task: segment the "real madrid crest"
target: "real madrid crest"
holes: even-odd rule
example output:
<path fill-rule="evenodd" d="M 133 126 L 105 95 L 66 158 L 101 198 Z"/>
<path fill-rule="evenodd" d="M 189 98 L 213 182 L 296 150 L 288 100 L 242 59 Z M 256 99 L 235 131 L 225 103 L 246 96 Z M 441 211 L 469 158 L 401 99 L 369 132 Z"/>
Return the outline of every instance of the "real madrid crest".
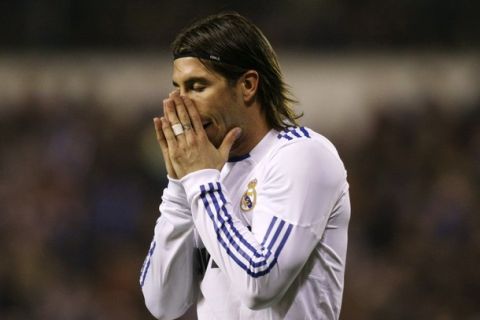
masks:
<path fill-rule="evenodd" d="M 242 196 L 240 203 L 240 207 L 242 211 L 249 211 L 251 210 L 255 207 L 256 203 L 257 194 L 256 193 L 256 189 L 257 179 L 252 179 L 248 184 L 247 190 L 246 190 Z"/>

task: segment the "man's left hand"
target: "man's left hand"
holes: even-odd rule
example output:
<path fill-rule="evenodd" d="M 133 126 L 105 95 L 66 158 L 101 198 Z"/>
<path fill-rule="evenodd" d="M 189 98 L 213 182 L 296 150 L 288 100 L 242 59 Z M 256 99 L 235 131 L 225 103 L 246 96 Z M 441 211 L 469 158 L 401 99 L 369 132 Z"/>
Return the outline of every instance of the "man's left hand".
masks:
<path fill-rule="evenodd" d="M 192 172 L 209 168 L 220 170 L 224 165 L 228 159 L 232 145 L 241 133 L 241 129 L 237 127 L 232 129 L 227 133 L 218 149 L 210 142 L 202 124 L 200 116 L 192 100 L 185 96 L 180 96 L 178 91 L 174 91 L 164 102 L 164 117 L 161 117 L 160 122 L 156 121 L 157 130 L 162 130 L 166 140 L 171 163 L 179 179 Z M 183 127 L 183 132 L 175 134 L 172 127 L 179 124 Z"/>

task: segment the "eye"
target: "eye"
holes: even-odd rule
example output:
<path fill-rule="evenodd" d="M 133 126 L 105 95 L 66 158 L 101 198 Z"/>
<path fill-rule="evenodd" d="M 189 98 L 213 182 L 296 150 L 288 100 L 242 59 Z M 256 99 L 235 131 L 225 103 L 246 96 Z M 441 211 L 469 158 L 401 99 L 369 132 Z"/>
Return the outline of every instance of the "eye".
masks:
<path fill-rule="evenodd" d="M 206 89 L 205 85 L 195 84 L 194 86 L 193 84 L 192 90 L 196 92 L 200 92 L 204 91 L 205 87 Z"/>

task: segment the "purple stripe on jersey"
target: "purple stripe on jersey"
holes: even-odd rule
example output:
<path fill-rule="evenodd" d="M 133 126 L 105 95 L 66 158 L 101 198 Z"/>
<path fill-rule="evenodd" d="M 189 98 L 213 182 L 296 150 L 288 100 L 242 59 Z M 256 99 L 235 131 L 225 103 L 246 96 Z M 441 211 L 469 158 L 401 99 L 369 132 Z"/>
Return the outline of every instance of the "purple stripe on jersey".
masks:
<path fill-rule="evenodd" d="M 263 257 L 266 259 L 272 254 L 271 249 L 274 245 L 286 222 L 280 219 L 280 223 L 272 239 L 267 247 L 268 247 L 267 255 Z M 229 222 L 231 223 L 231 216 L 227 211 L 225 206 L 226 200 L 223 194 L 221 184 L 217 182 L 218 192 L 222 201 L 223 201 L 222 208 L 225 214 L 230 217 Z M 278 256 L 286 241 L 294 225 L 288 224 L 289 228 L 286 233 L 282 239 L 282 241 L 277 249 L 276 254 Z M 274 216 L 270 224 L 266 234 L 262 242 L 264 244 L 268 237 L 275 223 L 278 218 Z M 244 239 L 241 234 L 238 233 L 238 236 L 242 239 Z M 256 265 L 254 262 L 253 266 L 255 267 Z M 233 223 L 231 227 L 234 228 Z M 273 260 L 271 264 L 274 264 Z M 255 250 L 257 249 L 251 247 Z M 218 217 L 221 218 L 221 216 Z M 245 241 L 247 244 L 246 240 Z"/>
<path fill-rule="evenodd" d="M 261 244 L 263 248 L 265 242 L 268 238 L 272 229 L 272 228 L 275 223 L 277 219 L 277 218 L 278 217 L 274 216 L 271 221 L 266 233 L 263 240 Z"/>
<path fill-rule="evenodd" d="M 243 251 L 240 247 L 238 243 L 235 241 L 234 236 L 239 236 L 239 233 L 237 229 L 232 230 L 234 234 L 232 234 L 227 230 L 226 225 L 233 225 L 231 220 L 231 216 L 227 216 L 227 220 L 223 220 L 219 214 L 221 208 L 215 195 L 212 191 L 213 191 L 213 184 L 209 183 L 210 190 L 207 194 L 209 195 L 212 203 L 215 208 L 215 212 L 220 223 L 220 227 L 217 226 L 217 230 L 221 230 L 226 237 L 228 241 L 236 250 L 238 252 L 245 258 L 249 258 L 248 254 Z M 251 252 L 259 256 L 253 247 Z M 220 231 L 217 234 L 217 239 L 221 238 Z M 215 217 L 215 214 L 212 215 Z"/>
<path fill-rule="evenodd" d="M 231 215 L 226 211 L 224 198 L 220 194 L 220 199 L 224 202 L 221 204 L 219 204 L 214 192 L 215 190 L 213 184 L 209 183 L 210 191 L 209 193 L 216 210 L 219 222 L 221 223 L 221 229 L 230 241 L 232 239 L 231 243 L 234 243 L 233 237 L 226 228 L 226 223 L 230 226 L 235 236 L 257 257 L 263 256 L 258 252 L 256 248 L 255 248 L 242 237 L 240 233 L 235 227 L 233 223 Z M 220 214 L 220 210 L 224 211 L 226 217 L 225 221 Z M 241 253 L 245 258 L 250 257 L 245 253 L 240 249 L 239 253 Z M 219 184 L 217 184 L 217 189 L 219 193 L 221 189 Z"/>
<path fill-rule="evenodd" d="M 257 267 L 263 265 L 267 263 L 267 259 L 271 256 L 271 249 L 275 243 L 277 237 L 284 225 L 284 221 L 281 221 L 281 223 L 278 227 L 276 235 L 271 241 L 266 255 L 264 255 L 260 252 L 258 253 L 257 249 L 250 244 L 238 231 L 233 224 L 232 219 L 231 221 L 231 216 L 226 209 L 226 200 L 222 191 L 221 184 L 217 182 L 217 186 L 219 195 L 223 203 L 221 207 L 226 216 L 231 227 L 234 231 L 239 240 L 251 250 L 255 257 L 262 257 L 266 260 L 255 263 L 251 263 L 253 267 Z M 267 232 L 262 242 L 261 246 L 261 251 L 264 251 L 264 244 L 268 237 L 269 233 Z M 277 217 L 273 217 L 269 227 L 270 231 L 277 220 Z M 219 217 L 220 222 L 224 221 L 223 220 L 220 215 Z M 251 258 L 247 256 L 246 258 Z"/>
<path fill-rule="evenodd" d="M 288 226 L 287 230 L 280 243 L 280 244 L 275 253 L 275 257 L 278 258 L 291 232 L 293 228 L 293 226 L 292 224 L 288 224 Z"/>
<path fill-rule="evenodd" d="M 294 139 L 286 134 L 283 134 L 279 133 L 277 136 L 278 139 L 285 138 L 288 140 L 291 140 Z"/>
<path fill-rule="evenodd" d="M 221 208 L 227 218 L 227 221 L 224 221 L 220 214 L 218 217 L 223 227 L 224 222 L 227 222 L 230 226 L 235 235 L 239 238 L 239 239 L 255 256 L 256 257 L 260 257 L 264 256 L 260 253 L 258 253 L 258 250 L 245 240 L 238 230 L 235 227 L 231 218 L 231 216 L 226 209 L 225 204 L 226 206 L 226 200 L 224 196 L 222 191 L 221 184 L 217 182 L 217 190 L 219 194 L 220 198 L 223 203 L 222 202 Z M 213 187 L 214 186 L 209 183 L 210 188 L 211 187 L 210 191 L 214 191 Z M 220 210 L 220 206 L 217 207 L 217 211 L 219 214 Z M 225 228 L 224 232 L 229 232 Z M 262 251 L 263 249 L 263 245 L 261 249 Z M 216 198 L 215 201 L 216 203 Z"/>
<path fill-rule="evenodd" d="M 256 273 L 257 274 L 251 277 L 259 277 L 264 275 L 270 272 L 270 270 L 274 267 L 281 252 L 293 228 L 293 225 L 289 224 L 289 225 L 285 234 L 283 237 L 281 242 L 275 253 L 275 257 L 274 259 L 267 269 L 264 270 Z"/>
<path fill-rule="evenodd" d="M 304 134 L 307 138 L 311 138 L 308 132 L 305 127 L 300 127 L 300 129 Z"/>
<path fill-rule="evenodd" d="M 212 183 L 209 183 L 210 190 L 209 194 L 215 207 L 218 219 L 220 223 L 220 228 L 226 236 L 228 240 L 233 246 L 240 255 L 250 262 L 250 266 L 256 268 L 267 264 L 269 262 L 267 260 L 270 256 L 272 252 L 268 251 L 266 255 L 265 255 L 260 252 L 247 241 L 234 226 L 231 216 L 226 209 L 225 205 L 226 203 L 225 199 L 221 190 L 221 186 L 218 182 L 217 187 L 219 188 L 218 192 L 223 203 L 220 206 L 217 200 Z M 258 262 L 251 262 L 252 258 L 251 256 L 242 250 L 242 249 L 235 240 L 234 236 L 251 251 L 256 258 L 262 258 L 262 260 Z M 233 235 L 229 232 L 226 226 L 227 223 L 235 234 Z M 220 214 L 219 214 L 221 209 L 224 212 L 226 217 L 225 221 Z M 261 251 L 265 250 L 262 246 Z"/>
<path fill-rule="evenodd" d="M 281 220 L 280 224 L 275 233 L 273 238 L 268 247 L 269 251 L 272 249 L 273 245 L 276 241 L 282 229 L 285 224 L 285 221 Z"/>
<path fill-rule="evenodd" d="M 293 134 L 295 136 L 299 138 L 301 138 L 301 135 L 295 130 L 298 128 L 294 127 L 290 127 L 292 128 L 286 129 L 286 132 L 288 129 L 288 132 Z"/>
<path fill-rule="evenodd" d="M 143 287 L 145 280 L 147 274 L 149 269 L 151 259 L 151 255 L 152 256 L 156 246 L 156 241 L 153 241 L 152 245 L 149 251 L 146 259 L 142 268 L 140 284 L 142 288 Z M 146 267 L 145 265 L 146 262 Z"/>
<path fill-rule="evenodd" d="M 216 225 L 213 213 L 211 210 L 210 205 L 207 199 L 206 198 L 206 190 L 204 186 L 202 186 L 204 185 L 200 186 L 201 192 L 200 196 L 207 211 L 207 213 L 211 219 L 213 223 L 214 227 L 214 229 L 217 235 L 217 239 L 224 248 L 229 256 L 243 269 L 248 273 L 249 271 L 247 267 L 232 253 L 229 247 L 223 240 L 220 235 L 219 229 Z"/>
<path fill-rule="evenodd" d="M 220 230 L 224 233 L 228 240 L 236 250 L 239 253 L 250 262 L 250 267 L 255 268 L 267 264 L 267 258 L 273 253 L 269 250 L 266 255 L 259 254 L 255 248 L 245 240 L 234 226 L 230 215 L 225 207 L 226 201 L 221 189 L 220 183 L 217 183 L 218 193 L 223 203 L 219 204 L 215 194 L 215 190 L 213 184 L 209 183 L 209 190 L 207 191 L 204 185 L 200 187 L 201 192 L 200 196 L 203 202 L 209 216 L 214 224 L 214 229 L 217 235 L 217 239 L 224 248 L 229 256 L 243 269 L 250 275 L 253 277 L 258 277 L 267 273 L 271 270 L 276 263 L 277 258 L 286 242 L 293 226 L 290 223 L 282 240 L 274 255 L 275 257 L 266 269 L 258 272 L 251 271 L 245 264 L 240 261 L 230 249 L 230 248 L 220 236 Z M 263 257 L 262 261 L 255 263 L 251 261 L 251 257 L 244 252 L 235 241 L 233 236 L 228 231 L 226 227 L 227 222 L 234 233 L 244 245 L 251 250 L 256 257 Z M 275 234 L 268 247 L 272 248 L 285 224 L 285 223 L 282 219 L 280 224 L 277 228 Z M 219 228 L 215 222 L 215 216 L 211 209 L 210 204 L 206 196 L 207 192 L 209 194 L 216 211 L 221 227 Z M 271 222 L 263 241 L 262 244 L 266 241 L 278 217 L 274 217 Z M 219 214 L 220 210 L 223 210 L 227 218 L 225 221 Z"/>
<path fill-rule="evenodd" d="M 283 129 L 277 136 L 278 139 L 284 138 L 288 140 L 292 140 L 295 138 L 303 138 L 301 137 L 311 138 L 309 133 L 307 129 L 304 127 L 290 127 Z M 301 133 L 298 131 L 300 129 Z"/>
<path fill-rule="evenodd" d="M 217 239 L 224 248 L 229 256 L 244 270 L 251 276 L 256 278 L 269 272 L 253 272 L 241 261 L 236 256 L 230 249 L 230 248 L 223 240 L 220 235 L 219 230 L 215 223 L 213 212 L 211 210 L 210 205 L 206 197 L 206 191 L 204 185 L 200 186 L 201 191 L 201 195 L 200 195 L 209 216 L 214 224 L 214 229 L 217 235 Z M 274 266 L 272 265 L 267 269 L 270 270 Z M 272 262 L 274 265 L 275 259 Z"/>

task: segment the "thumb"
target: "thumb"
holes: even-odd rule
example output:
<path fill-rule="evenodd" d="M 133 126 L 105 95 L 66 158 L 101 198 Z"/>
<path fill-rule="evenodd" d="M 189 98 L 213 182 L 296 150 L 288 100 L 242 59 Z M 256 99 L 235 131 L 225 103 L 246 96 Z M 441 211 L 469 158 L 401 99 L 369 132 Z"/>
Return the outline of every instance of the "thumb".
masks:
<path fill-rule="evenodd" d="M 230 151 L 234 143 L 238 138 L 240 135 L 242 131 L 242 129 L 238 127 L 231 129 L 226 135 L 222 143 L 218 149 L 224 159 L 228 159 Z"/>

